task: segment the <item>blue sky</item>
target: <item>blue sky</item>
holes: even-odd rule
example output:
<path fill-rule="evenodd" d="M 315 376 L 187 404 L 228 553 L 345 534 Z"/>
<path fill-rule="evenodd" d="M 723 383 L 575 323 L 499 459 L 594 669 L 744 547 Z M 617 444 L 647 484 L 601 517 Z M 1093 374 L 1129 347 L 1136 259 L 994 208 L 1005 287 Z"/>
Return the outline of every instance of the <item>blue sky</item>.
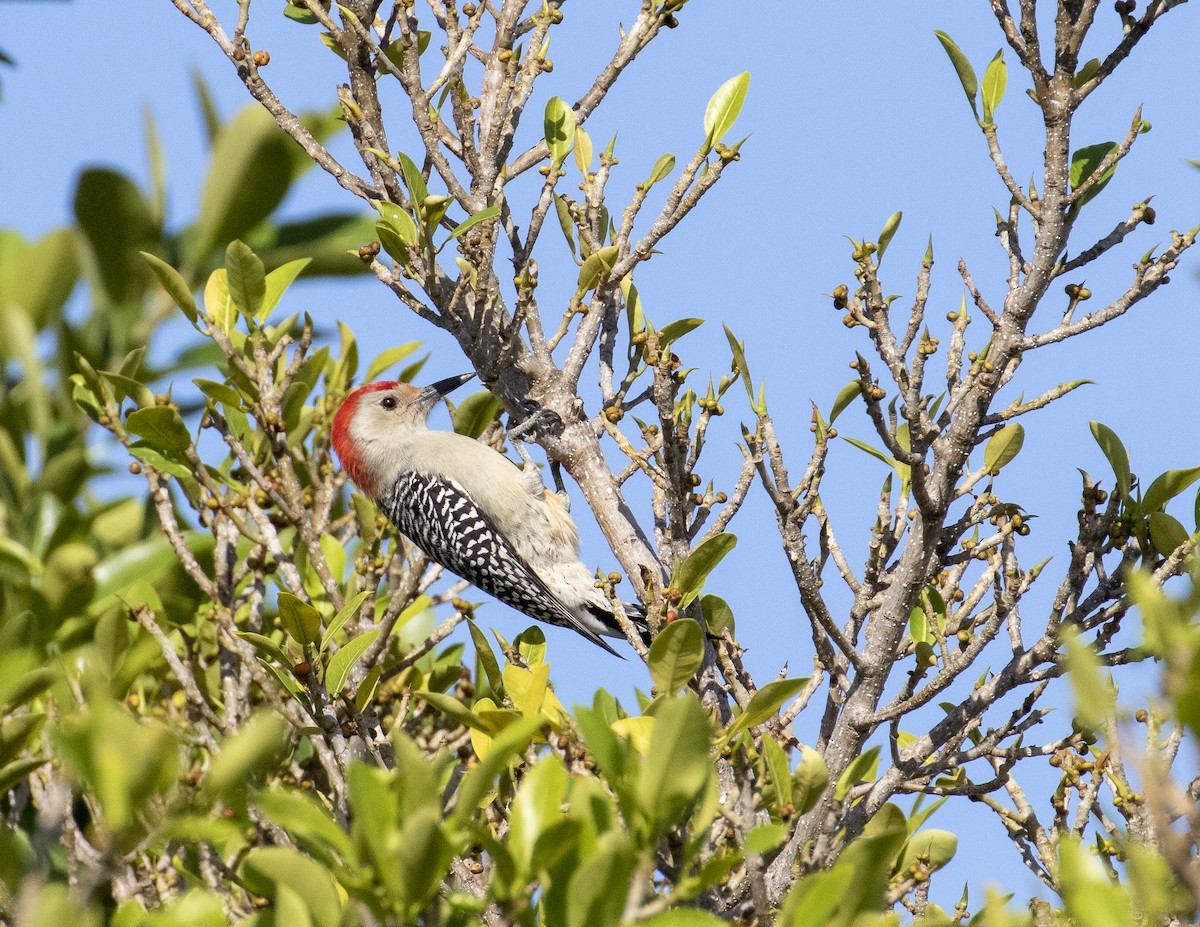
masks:
<path fill-rule="evenodd" d="M 937 259 L 929 319 L 958 308 L 963 288 L 954 267 L 962 256 L 993 304 L 998 304 L 1007 264 L 993 233 L 992 209 L 1008 202 L 934 28 L 950 32 L 980 72 L 1003 42 L 986 3 L 955 0 L 910 4 L 857 1 L 829 4 L 692 3 L 681 12 L 682 27 L 666 34 L 631 68 L 587 127 L 598 148 L 619 131 L 610 202 L 620 206 L 664 151 L 686 159 L 700 142 L 707 97 L 728 77 L 749 69 L 751 89 L 733 137 L 751 133 L 741 160 L 639 273 L 638 286 L 654 323 L 695 315 L 709 322 L 681 343 L 684 364 L 721 374 L 728 364 L 722 322 L 744 339 L 752 372 L 762 379 L 793 469 L 802 470 L 810 447 L 810 400 L 827 412 L 865 338 L 846 330 L 824 294 L 853 278 L 847 236 L 874 238 L 892 211 L 905 216 L 884 264 L 885 289 L 909 299 L 929 234 Z M 189 74 L 193 67 L 204 73 L 225 117 L 247 102 L 245 91 L 213 43 L 164 0 L 130 4 L 84 2 L 0 4 L 0 47 L 18 60 L 17 69 L 4 69 L 0 127 L 0 222 L 33 237 L 69 220 L 74 179 L 82 165 L 110 164 L 147 183 L 142 107 L 152 111 L 167 151 L 171 220 L 178 226 L 193 220 L 206 154 Z M 1148 474 L 1199 462 L 1194 390 L 1198 320 L 1196 271 L 1187 261 L 1170 285 L 1122 319 L 1078 342 L 1030 354 L 1003 402 L 1081 377 L 1097 381 L 1026 421 L 1026 447 L 996 488 L 1038 516 L 1022 559 L 1029 564 L 1053 554 L 1062 562 L 1078 504 L 1078 466 L 1107 479 L 1107 466 L 1087 431 L 1090 418 L 1110 424 L 1132 449 L 1133 469 Z M 1127 215 L 1130 204 L 1153 194 L 1159 221 L 1086 273 L 1097 305 L 1123 288 L 1140 253 L 1200 221 L 1200 173 L 1185 160 L 1200 157 L 1200 103 L 1177 82 L 1194 67 L 1200 21 L 1185 7 L 1161 24 L 1078 116 L 1073 148 L 1122 137 L 1139 103 L 1152 126 L 1078 224 L 1072 253 L 1081 250 Z M 808 672 L 812 645 L 776 540 L 773 514 L 754 496 L 732 527 L 741 543 L 709 581 L 734 607 L 750 668 L 767 680 L 788 660 L 793 675 Z M 429 379 L 464 369 L 452 339 L 425 327 L 372 280 L 297 285 L 289 309 L 310 311 L 328 329 L 341 318 L 367 343 L 385 346 L 423 338 L 433 351 Z M 574 0 L 550 47 L 556 70 L 543 79 L 527 120 L 526 144 L 540 136 L 540 109 L 551 94 L 575 100 L 617 42 L 617 22 L 635 16 L 637 1 Z M 272 52 L 265 77 L 293 110 L 331 105 L 337 65 L 311 30 L 282 19 L 277 4 L 259 0 L 249 33 L 255 46 Z M 824 498 L 853 562 L 860 561 L 884 468 L 844 442 L 831 454 Z M 619 664 L 569 633 L 549 631 L 556 686 L 569 705 L 604 685 L 624 695 L 649 681 L 634 660 Z M 994 819 L 977 815 L 954 820 L 981 822 L 954 865 L 958 883 L 1002 876 L 1018 893 L 1034 890 Z M 1028 179 L 1042 154 L 1034 106 L 1009 52 L 1009 91 L 996 116 L 1013 175 Z M 743 394 L 731 392 L 701 469 L 727 491 L 735 474 L 737 421 L 748 414 Z M 552 227 L 539 244 L 544 313 L 557 317 L 553 293 L 568 297 L 575 277 L 565 245 Z M 328 178 L 313 170 L 285 206 L 292 217 L 356 204 Z M 1103 4 L 1085 57 L 1099 54 L 1120 35 L 1116 16 Z M 580 503 L 586 562 L 611 566 L 611 557 Z M 491 604 L 479 616 L 511 637 L 523 623 Z M 871 440 L 868 424 L 853 408 L 838 422 L 841 433 Z M 1066 302 L 1052 295 L 1036 328 L 1049 327 Z M 1053 564 L 1026 609 L 1046 600 L 1056 576 Z M 347 136 L 334 145 L 344 163 L 354 163 Z M 397 120 L 391 146 L 413 149 Z M 1190 498 L 1176 513 L 1191 528 Z"/>

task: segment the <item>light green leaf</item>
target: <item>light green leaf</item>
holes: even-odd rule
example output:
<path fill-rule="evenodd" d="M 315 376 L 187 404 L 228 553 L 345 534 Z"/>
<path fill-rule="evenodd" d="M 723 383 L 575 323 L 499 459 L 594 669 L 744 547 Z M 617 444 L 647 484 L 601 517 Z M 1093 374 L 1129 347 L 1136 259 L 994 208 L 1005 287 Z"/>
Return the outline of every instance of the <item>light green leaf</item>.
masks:
<path fill-rule="evenodd" d="M 264 294 L 262 304 L 255 316 L 259 322 L 264 322 L 278 303 L 283 294 L 311 262 L 312 258 L 305 257 L 290 261 L 277 267 L 266 275 Z"/>
<path fill-rule="evenodd" d="M 1007 69 L 1001 49 L 985 69 L 982 86 L 983 120 L 985 124 L 992 124 L 994 113 L 1005 94 L 1007 78 Z"/>
<path fill-rule="evenodd" d="M 356 614 L 366 599 L 372 595 L 372 590 L 362 590 L 344 604 L 342 608 L 328 624 L 321 640 L 319 651 L 324 652 L 332 641 L 334 637 L 351 617 Z"/>
<path fill-rule="evenodd" d="M 457 239 L 472 228 L 482 223 L 499 216 L 501 211 L 499 206 L 489 206 L 472 214 L 465 220 L 454 227 L 449 234 L 449 240 Z"/>
<path fill-rule="evenodd" d="M 730 738 L 742 731 L 763 723 L 775 715 L 784 702 L 800 692 L 809 683 L 807 678 L 773 680 L 758 689 L 752 697 L 744 710 L 730 725 L 726 732 L 726 738 Z"/>
<path fill-rule="evenodd" d="M 644 187 L 648 188 L 668 177 L 675 167 L 676 160 L 673 154 L 668 153 L 659 157 L 652 168 L 650 175 L 644 183 Z"/>
<path fill-rule="evenodd" d="M 818 752 L 809 746 L 801 746 L 801 760 L 793 773 L 792 800 L 798 815 L 802 815 L 815 807 L 828 786 L 829 780 L 828 768 L 824 760 Z"/>
<path fill-rule="evenodd" d="M 1143 498 L 1141 507 L 1143 511 L 1150 513 L 1160 510 L 1173 498 L 1180 494 L 1200 477 L 1200 467 L 1193 467 L 1184 469 L 1170 470 L 1153 479 Z"/>
<path fill-rule="evenodd" d="M 880 747 L 876 745 L 854 759 L 839 779 L 834 792 L 834 798 L 838 801 L 843 801 L 847 798 L 854 786 L 861 782 L 871 781 L 875 778 L 879 761 Z"/>
<path fill-rule="evenodd" d="M 586 175 L 590 169 L 594 151 L 592 142 L 587 132 L 582 127 L 576 126 L 574 134 L 574 154 L 576 165 L 582 174 Z"/>
<path fill-rule="evenodd" d="M 369 383 L 375 381 L 384 371 L 397 364 L 420 347 L 421 342 L 415 341 L 406 343 L 396 347 L 390 348 L 382 352 L 372 361 L 367 370 L 364 382 Z"/>
<path fill-rule="evenodd" d="M 264 711 L 255 715 L 224 743 L 212 760 L 204 787 L 209 794 L 224 801 L 235 795 L 239 794 L 271 770 L 277 768 L 280 757 L 287 745 L 289 725 L 281 716 L 272 711 Z"/>
<path fill-rule="evenodd" d="M 237 317 L 236 307 L 230 297 L 227 272 L 225 268 L 217 268 L 209 277 L 205 286 L 203 299 L 206 313 L 220 330 L 228 333 L 233 327 Z"/>
<path fill-rule="evenodd" d="M 556 96 L 548 101 L 545 109 L 544 124 L 545 137 L 551 158 L 553 170 L 558 170 L 570 151 L 575 128 L 575 113 L 567 102 Z"/>
<path fill-rule="evenodd" d="M 909 839 L 898 867 L 898 872 L 908 872 L 911 866 L 920 861 L 926 864 L 931 872 L 942 868 L 953 859 L 957 849 L 958 839 L 954 833 L 937 829 L 927 829 L 920 831 Z"/>
<path fill-rule="evenodd" d="M 496 421 L 502 409 L 501 403 L 492 392 L 485 389 L 466 397 L 455 410 L 453 421 L 455 432 L 477 439 L 492 422 Z"/>
<path fill-rule="evenodd" d="M 750 73 L 747 71 L 733 77 L 722 84 L 710 99 L 707 105 L 704 118 L 705 143 L 702 150 L 706 153 L 718 144 L 735 123 L 739 115 L 747 94 L 750 81 Z"/>
<path fill-rule="evenodd" d="M 877 246 L 877 262 L 881 262 L 888 246 L 896 233 L 902 221 L 902 211 L 897 211 L 890 216 L 886 222 L 879 236 Z"/>
<path fill-rule="evenodd" d="M 1024 439 L 1024 430 L 1022 425 L 1018 423 L 1010 423 L 1002 428 L 990 438 L 985 447 L 984 456 L 984 466 L 986 470 L 992 473 L 998 472 L 1015 458 L 1022 448 Z"/>
<path fill-rule="evenodd" d="M 325 675 L 325 686 L 331 698 L 336 698 L 341 692 L 354 666 L 367 650 L 378 638 L 380 630 L 374 629 L 357 636 L 345 644 L 330 658 Z"/>
<path fill-rule="evenodd" d="M 649 653 L 649 669 L 659 695 L 672 695 L 694 678 L 703 661 L 705 649 L 704 633 L 699 624 L 691 619 L 683 618 L 665 625 L 653 641 Z"/>

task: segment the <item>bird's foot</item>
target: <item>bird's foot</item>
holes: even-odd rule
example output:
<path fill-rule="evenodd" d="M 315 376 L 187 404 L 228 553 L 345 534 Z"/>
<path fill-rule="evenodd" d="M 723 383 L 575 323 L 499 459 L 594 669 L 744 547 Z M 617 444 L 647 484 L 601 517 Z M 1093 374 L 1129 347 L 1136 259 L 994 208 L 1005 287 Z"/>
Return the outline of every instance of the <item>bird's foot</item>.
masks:
<path fill-rule="evenodd" d="M 515 441 L 522 441 L 531 440 L 540 434 L 556 435 L 562 433 L 563 425 L 561 417 L 556 413 L 541 406 L 535 400 L 526 400 L 519 405 L 525 417 L 515 425 L 510 425 L 507 431 L 508 439 Z"/>

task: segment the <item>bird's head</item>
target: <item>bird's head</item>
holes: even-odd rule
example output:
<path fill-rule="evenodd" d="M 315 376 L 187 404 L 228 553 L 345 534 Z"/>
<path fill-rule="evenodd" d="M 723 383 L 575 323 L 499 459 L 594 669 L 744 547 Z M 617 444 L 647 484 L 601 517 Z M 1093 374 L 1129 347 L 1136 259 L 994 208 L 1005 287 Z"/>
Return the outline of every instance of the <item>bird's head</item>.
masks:
<path fill-rule="evenodd" d="M 395 441 L 415 431 L 425 430 L 427 417 L 440 399 L 472 378 L 475 374 L 463 374 L 441 380 L 422 388 L 395 381 L 380 381 L 359 387 L 347 396 L 335 414 L 332 429 L 332 444 L 349 476 L 364 493 L 375 496 L 380 488 L 378 479 L 390 458 L 389 447 Z"/>

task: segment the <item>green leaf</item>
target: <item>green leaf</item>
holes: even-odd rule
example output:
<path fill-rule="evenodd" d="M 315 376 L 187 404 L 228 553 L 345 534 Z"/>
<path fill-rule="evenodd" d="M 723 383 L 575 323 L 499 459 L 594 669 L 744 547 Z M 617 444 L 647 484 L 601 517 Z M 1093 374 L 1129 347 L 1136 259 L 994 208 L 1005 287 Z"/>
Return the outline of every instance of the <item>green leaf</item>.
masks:
<path fill-rule="evenodd" d="M 468 619 L 468 626 L 475 646 L 478 659 L 483 668 L 489 685 L 494 693 L 502 692 L 502 679 L 499 664 L 486 636 L 473 620 Z"/>
<path fill-rule="evenodd" d="M 271 115 L 257 104 L 244 108 L 217 133 L 202 193 L 191 262 L 199 265 L 216 249 L 244 236 L 266 219 L 282 202 L 293 180 L 304 165 L 292 156 L 293 141 L 279 129 Z"/>
<path fill-rule="evenodd" d="M 499 399 L 485 388 L 467 397 L 454 411 L 454 430 L 459 434 L 474 438 L 480 437 L 488 426 L 497 420 L 502 409 Z"/>
<path fill-rule="evenodd" d="M 832 425 L 836 419 L 853 401 L 861 395 L 861 384 L 859 380 L 852 380 L 840 390 L 833 404 L 828 423 Z"/>
<path fill-rule="evenodd" d="M 571 107 L 562 99 L 556 96 L 547 101 L 544 119 L 545 138 L 551 158 L 553 170 L 558 170 L 570 151 L 575 128 L 575 114 Z"/>
<path fill-rule="evenodd" d="M 659 157 L 653 166 L 650 175 L 644 183 L 644 188 L 648 188 L 668 177 L 675 167 L 676 161 L 674 154 L 667 153 Z"/>
<path fill-rule="evenodd" d="M 715 771 L 709 755 L 712 730 L 710 720 L 693 693 L 685 693 L 683 697 L 662 699 L 657 702 L 649 748 L 638 777 L 637 790 L 639 804 L 651 823 L 654 835 L 660 835 L 678 822 L 679 817 L 704 788 Z"/>
<path fill-rule="evenodd" d="M 162 453 L 150 447 L 143 446 L 139 443 L 128 446 L 129 453 L 133 456 L 161 473 L 168 474 L 179 479 L 186 479 L 194 475 L 194 471 L 189 464 L 170 459 Z"/>
<path fill-rule="evenodd" d="M 143 293 L 150 281 L 150 270 L 140 256 L 142 251 L 161 251 L 162 232 L 141 192 L 131 180 L 118 172 L 106 169 L 91 168 L 83 171 L 77 184 L 74 202 L 76 219 L 95 258 L 101 287 L 114 303 L 127 303 Z"/>
<path fill-rule="evenodd" d="M 212 760 L 205 782 L 205 788 L 211 796 L 223 801 L 242 793 L 245 789 L 276 768 L 286 747 L 290 726 L 281 716 L 271 711 L 263 711 L 256 714 L 223 744 Z"/>
<path fill-rule="evenodd" d="M 384 371 L 397 364 L 420 347 L 421 342 L 415 341 L 406 343 L 396 347 L 390 348 L 380 353 L 371 363 L 367 369 L 364 382 L 369 383 L 374 382 Z"/>
<path fill-rule="evenodd" d="M 747 71 L 733 77 L 722 84 L 710 99 L 707 105 L 704 118 L 705 143 L 702 150 L 706 153 L 718 144 L 735 123 L 739 115 L 747 94 L 750 81 L 750 73 Z"/>
<path fill-rule="evenodd" d="M 317 609 L 290 593 L 280 591 L 278 598 L 279 616 L 284 629 L 292 639 L 303 647 L 307 647 L 319 641 L 321 626 L 321 615 Z"/>
<path fill-rule="evenodd" d="M 336 697 L 341 693 L 352 669 L 365 652 L 378 638 L 380 630 L 375 628 L 352 639 L 345 644 L 330 658 L 325 675 L 325 685 L 330 697 Z"/>
<path fill-rule="evenodd" d="M 667 910 L 644 921 L 639 921 L 639 927 L 728 927 L 728 922 L 712 913 L 698 908 L 684 907 L 678 907 Z"/>
<path fill-rule="evenodd" d="M 175 268 L 156 256 L 146 251 L 138 252 L 157 277 L 163 288 L 193 325 L 198 321 L 198 309 L 191 289 L 183 277 Z"/>
<path fill-rule="evenodd" d="M 931 872 L 942 868 L 952 860 L 957 850 L 958 838 L 953 832 L 935 829 L 925 829 L 915 834 L 908 842 L 898 868 L 898 872 L 908 872 L 911 866 L 921 860 Z"/>
<path fill-rule="evenodd" d="M 333 878 L 323 865 L 293 849 L 281 847 L 256 847 L 247 853 L 241 864 L 241 875 L 247 888 L 254 893 L 276 901 L 284 889 L 298 898 L 314 927 L 338 927 L 341 919 L 342 905 Z"/>
<path fill-rule="evenodd" d="M 976 76 L 970 61 L 948 34 L 939 30 L 935 30 L 935 35 L 948 55 L 957 74 L 965 94 L 977 119 L 979 114 L 976 101 L 978 84 Z"/>
<path fill-rule="evenodd" d="M 192 440 L 190 432 L 175 408 L 168 406 L 155 406 L 137 410 L 131 413 L 126 420 L 125 426 L 128 431 L 144 439 L 149 444 L 159 451 L 181 453 L 191 446 Z"/>
<path fill-rule="evenodd" d="M 241 240 L 234 240 L 226 249 L 225 261 L 230 297 L 239 311 L 248 316 L 256 316 L 261 308 L 265 294 L 265 271 L 261 260 Z"/>
<path fill-rule="evenodd" d="M 372 590 L 362 590 L 344 604 L 337 614 L 327 625 L 321 639 L 320 652 L 324 652 L 347 621 L 357 613 L 362 605 L 372 594 Z"/>
<path fill-rule="evenodd" d="M 1090 424 L 1091 432 L 1107 459 L 1114 472 L 1118 491 L 1124 504 L 1128 507 L 1132 505 L 1131 492 L 1131 477 L 1128 452 L 1116 434 L 1109 427 L 1093 420 Z"/>
<path fill-rule="evenodd" d="M 1154 479 L 1146 491 L 1141 504 L 1142 511 L 1150 513 L 1161 510 L 1171 499 L 1179 495 L 1200 477 L 1200 466 L 1185 469 L 1169 470 Z"/>
<path fill-rule="evenodd" d="M 228 332 L 232 329 L 237 318 L 236 308 L 230 296 L 227 271 L 223 268 L 218 268 L 212 272 L 205 285 L 203 300 L 206 312 L 220 330 Z"/>
<path fill-rule="evenodd" d="M 664 349 L 671 344 L 702 325 L 705 319 L 697 318 L 685 318 L 668 323 L 661 328 L 658 333 L 660 347 Z"/>
<path fill-rule="evenodd" d="M 890 216 L 886 222 L 879 236 L 877 246 L 877 262 L 881 262 L 886 250 L 898 229 L 902 220 L 902 211 L 897 211 Z"/>
<path fill-rule="evenodd" d="M 271 638 L 255 632 L 243 631 L 236 631 L 238 636 L 254 646 L 260 657 L 273 659 L 282 666 L 290 668 L 291 662 L 287 655 L 280 646 Z"/>
<path fill-rule="evenodd" d="M 787 838 L 790 828 L 785 824 L 763 824 L 752 829 L 746 836 L 742 849 L 747 856 L 764 855 L 778 848 Z"/>
<path fill-rule="evenodd" d="M 465 220 L 454 227 L 450 232 L 449 239 L 457 239 L 472 228 L 500 215 L 500 206 L 490 206 L 472 214 Z"/>
<path fill-rule="evenodd" d="M 984 456 L 984 466 L 987 471 L 994 474 L 998 472 L 1015 458 L 1022 448 L 1024 439 L 1024 430 L 1022 425 L 1018 423 L 1010 423 L 1002 428 L 990 438 L 985 447 Z"/>
<path fill-rule="evenodd" d="M 982 87 L 983 122 L 988 125 L 993 122 L 994 113 L 1005 94 L 1007 78 L 1007 70 L 1002 51 L 1000 49 L 985 70 Z"/>
<path fill-rule="evenodd" d="M 649 653 L 649 669 L 658 693 L 662 695 L 672 695 L 694 678 L 703 661 L 705 649 L 704 632 L 695 620 L 683 618 L 666 625 L 653 640 Z"/>
<path fill-rule="evenodd" d="M 775 715 L 784 702 L 800 692 L 809 683 L 807 678 L 775 680 L 759 688 L 751 698 L 745 709 L 730 725 L 725 734 L 727 740 L 738 733 L 762 723 Z"/>
<path fill-rule="evenodd" d="M 829 780 L 828 767 L 819 753 L 811 747 L 801 746 L 801 760 L 793 774 L 792 799 L 797 815 L 802 815 L 816 806 L 828 786 Z"/>
<path fill-rule="evenodd" d="M 1187 542 L 1189 535 L 1185 527 L 1171 515 L 1161 512 L 1151 512 L 1148 517 L 1148 525 L 1150 537 L 1155 549 L 1163 556 L 1167 556 Z"/>
<path fill-rule="evenodd" d="M 725 324 L 724 328 L 733 358 L 733 364 L 735 371 L 741 379 L 752 404 L 755 400 L 754 391 L 749 370 L 742 343 L 738 341 L 728 326 Z"/>
<path fill-rule="evenodd" d="M 735 636 L 735 619 L 731 608 L 723 598 L 712 594 L 703 594 L 700 601 L 706 629 L 710 635 L 719 636 L 727 629 L 731 636 Z"/>
<path fill-rule="evenodd" d="M 889 455 L 860 440 L 843 435 L 843 439 L 852 445 L 881 461 L 893 468 L 898 468 L 898 462 Z"/>
<path fill-rule="evenodd" d="M 594 151 L 592 142 L 587 132 L 582 127 L 576 126 L 574 134 L 574 154 L 576 165 L 582 174 L 586 175 L 590 169 Z"/>
<path fill-rule="evenodd" d="M 1100 165 L 1108 154 L 1118 148 L 1117 143 L 1109 141 L 1081 148 L 1072 155 L 1070 170 L 1070 182 L 1072 190 L 1077 189 L 1086 182 Z M 1075 204 L 1076 208 L 1083 206 L 1101 192 L 1111 179 L 1115 172 L 1117 165 L 1115 161 Z"/>
<path fill-rule="evenodd" d="M 565 927 L 617 927 L 621 922 L 630 879 L 635 865 L 635 856 L 625 836 L 612 832 L 605 841 L 577 867 L 571 875 L 566 896 L 568 907 Z"/>
<path fill-rule="evenodd" d="M 421 171 L 416 165 L 411 158 L 402 152 L 398 152 L 397 158 L 401 166 L 403 178 L 411 199 L 418 208 L 428 197 L 428 191 Z"/>
<path fill-rule="evenodd" d="M 563 195 L 555 193 L 554 198 L 556 213 L 562 231 L 570 248 L 573 258 L 576 254 L 576 246 L 574 236 L 574 221 L 571 217 L 567 201 Z"/>
<path fill-rule="evenodd" d="M 578 292 L 582 294 L 594 289 L 609 273 L 615 265 L 618 255 L 618 246 L 609 246 L 600 249 L 588 256 L 581 267 L 578 278 Z"/>
<path fill-rule="evenodd" d="M 548 723 L 544 717 L 533 717 L 516 720 L 493 738 L 487 755 L 480 758 L 480 763 L 465 774 L 459 787 L 453 814 L 459 822 L 471 821 L 485 796 L 491 789 L 496 778 L 514 756 L 525 750 L 531 739 Z"/>
<path fill-rule="evenodd" d="M 545 635 L 540 627 L 532 625 L 520 632 L 514 640 L 513 645 L 517 650 L 530 668 L 535 668 L 540 664 L 544 663 L 547 649 Z"/>
<path fill-rule="evenodd" d="M 1061 892 L 1065 902 L 1066 911 L 1072 921 L 1084 927 L 1127 927 L 1138 922 L 1133 916 L 1128 897 L 1123 887 L 1110 881 L 1099 859 L 1084 849 L 1074 837 L 1063 837 L 1058 845 Z"/>
<path fill-rule="evenodd" d="M 879 761 L 880 747 L 876 746 L 871 748 L 853 760 L 839 779 L 834 792 L 835 801 L 843 801 L 847 798 L 854 786 L 861 782 L 870 781 L 875 778 Z"/>
<path fill-rule="evenodd" d="M 265 322 L 281 298 L 283 294 L 311 262 L 312 258 L 306 257 L 289 261 L 277 267 L 266 275 L 264 293 L 262 303 L 256 315 L 258 322 Z"/>
<path fill-rule="evenodd" d="M 726 531 L 706 539 L 691 552 L 676 572 L 672 586 L 681 590 L 683 596 L 678 605 L 680 609 L 686 608 L 699 594 L 709 574 L 734 547 L 737 542 L 736 536 Z"/>

